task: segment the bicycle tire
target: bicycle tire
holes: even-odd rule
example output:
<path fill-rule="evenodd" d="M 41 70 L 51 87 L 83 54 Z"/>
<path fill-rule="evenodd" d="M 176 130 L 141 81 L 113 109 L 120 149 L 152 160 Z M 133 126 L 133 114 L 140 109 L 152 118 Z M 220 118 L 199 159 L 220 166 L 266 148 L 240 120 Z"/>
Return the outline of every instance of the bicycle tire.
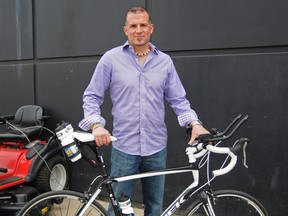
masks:
<path fill-rule="evenodd" d="M 52 191 L 44 193 L 36 197 L 30 201 L 22 208 L 18 214 L 18 216 L 30 216 L 34 215 L 41 216 L 51 216 L 49 215 L 58 216 L 67 215 L 71 216 L 76 215 L 78 210 L 84 205 L 85 201 L 83 198 L 85 196 L 81 193 L 67 190 L 61 191 Z M 84 216 L 91 216 L 89 215 L 98 216 L 108 216 L 106 209 L 99 203 L 97 201 L 93 201 L 93 202 L 89 208 L 85 213 Z"/>
<path fill-rule="evenodd" d="M 259 201 L 250 195 L 240 191 L 232 190 L 222 190 L 214 192 L 214 200 L 211 200 L 212 205 L 216 216 L 255 216 L 269 216 L 267 211 Z M 185 210 L 184 215 L 191 216 L 204 216 L 204 215 L 208 216 L 211 214 L 206 213 L 204 207 L 205 205 L 202 200 L 198 199 L 193 203 Z"/>

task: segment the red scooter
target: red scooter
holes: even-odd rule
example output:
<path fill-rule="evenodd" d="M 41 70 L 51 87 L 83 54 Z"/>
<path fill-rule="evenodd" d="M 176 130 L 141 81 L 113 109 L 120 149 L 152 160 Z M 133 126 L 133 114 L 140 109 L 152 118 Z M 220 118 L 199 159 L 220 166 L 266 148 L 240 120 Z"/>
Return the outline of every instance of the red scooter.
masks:
<path fill-rule="evenodd" d="M 67 157 L 63 151 L 61 145 L 54 132 L 44 127 L 44 123 L 50 117 L 43 115 L 42 107 L 34 105 L 27 105 L 19 108 L 15 115 L 0 116 L 0 215 L 16 215 L 19 210 L 30 200 L 40 193 L 52 190 L 61 190 L 69 187 L 69 166 Z"/>

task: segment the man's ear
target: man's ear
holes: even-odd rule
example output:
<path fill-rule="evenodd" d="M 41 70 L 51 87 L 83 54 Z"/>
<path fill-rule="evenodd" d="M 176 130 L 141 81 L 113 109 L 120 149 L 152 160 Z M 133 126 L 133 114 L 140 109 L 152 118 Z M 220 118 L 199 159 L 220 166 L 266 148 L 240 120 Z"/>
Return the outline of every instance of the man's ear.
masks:
<path fill-rule="evenodd" d="M 151 34 L 152 34 L 154 30 L 154 26 L 155 25 L 151 24 L 150 25 L 151 31 L 150 29 Z"/>
<path fill-rule="evenodd" d="M 125 25 L 123 27 L 123 31 L 126 36 L 128 36 L 127 31 L 127 29 Z"/>

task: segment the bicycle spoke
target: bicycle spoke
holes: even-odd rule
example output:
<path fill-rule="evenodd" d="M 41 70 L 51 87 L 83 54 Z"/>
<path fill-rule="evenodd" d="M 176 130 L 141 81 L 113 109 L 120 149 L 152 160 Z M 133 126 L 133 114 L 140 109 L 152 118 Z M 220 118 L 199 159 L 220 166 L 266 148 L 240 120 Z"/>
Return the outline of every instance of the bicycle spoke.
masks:
<path fill-rule="evenodd" d="M 32 200 L 21 210 L 20 215 L 23 216 L 35 215 L 44 216 L 73 216 L 77 214 L 81 208 L 85 203 L 82 200 L 83 195 L 80 193 L 72 191 L 64 191 L 60 192 L 55 191 L 49 192 L 41 195 Z M 108 215 L 106 210 L 103 207 L 103 206 L 96 202 L 93 202 L 89 207 L 85 213 L 84 216 L 92 215 L 97 216 L 103 215 L 104 216 Z"/>
<path fill-rule="evenodd" d="M 216 216 L 220 215 L 223 216 L 268 216 L 268 214 L 262 205 L 254 198 L 249 195 L 242 192 L 236 191 L 220 191 L 215 193 L 214 199 L 211 199 L 211 204 Z M 209 215 L 207 208 L 202 201 L 199 200 L 194 203 L 186 210 L 185 215 L 194 216 L 205 216 Z"/>

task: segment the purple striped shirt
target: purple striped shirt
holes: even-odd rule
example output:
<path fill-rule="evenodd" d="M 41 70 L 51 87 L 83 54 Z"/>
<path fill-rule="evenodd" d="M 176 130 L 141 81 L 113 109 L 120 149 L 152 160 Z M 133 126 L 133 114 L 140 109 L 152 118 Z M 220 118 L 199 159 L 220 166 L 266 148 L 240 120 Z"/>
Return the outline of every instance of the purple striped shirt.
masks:
<path fill-rule="evenodd" d="M 171 58 L 166 54 L 160 51 L 152 44 L 150 44 L 151 49 L 143 66 L 140 63 L 131 46 L 127 42 L 122 46 L 116 47 L 106 52 L 99 61 L 97 65 L 92 78 L 83 96 L 83 102 L 84 118 L 79 124 L 80 128 L 87 131 L 93 123 L 99 122 L 105 125 L 105 120 L 101 115 L 101 111 L 100 107 L 104 100 L 104 91 L 109 88 L 112 103 L 113 127 L 113 135 L 117 137 L 118 141 L 113 142 L 113 147 L 123 152 L 133 155 L 149 156 L 159 151 L 166 147 L 167 139 L 167 130 L 165 122 L 165 112 L 164 99 L 166 99 L 176 114 L 177 115 L 180 126 L 187 126 L 190 122 L 198 119 L 196 113 L 190 108 L 190 104 L 186 97 L 186 93 L 179 78 Z"/>

